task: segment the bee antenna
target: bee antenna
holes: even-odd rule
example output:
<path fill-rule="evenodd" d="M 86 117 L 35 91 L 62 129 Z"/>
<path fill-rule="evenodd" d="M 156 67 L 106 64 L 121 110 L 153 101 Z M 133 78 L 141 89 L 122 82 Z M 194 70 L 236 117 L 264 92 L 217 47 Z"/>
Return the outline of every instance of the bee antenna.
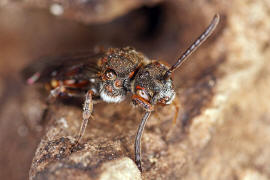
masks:
<path fill-rule="evenodd" d="M 180 57 L 174 65 L 166 72 L 164 76 L 166 79 L 171 76 L 172 72 L 182 65 L 182 64 L 197 48 L 212 34 L 219 22 L 220 17 L 219 16 L 217 13 L 213 18 L 210 24 L 205 30 L 191 45 Z"/>

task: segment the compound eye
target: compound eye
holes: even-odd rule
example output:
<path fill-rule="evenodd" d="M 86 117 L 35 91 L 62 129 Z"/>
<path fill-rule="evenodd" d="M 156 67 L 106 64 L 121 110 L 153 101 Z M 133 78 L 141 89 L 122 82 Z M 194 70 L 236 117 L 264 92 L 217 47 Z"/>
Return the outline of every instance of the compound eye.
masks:
<path fill-rule="evenodd" d="M 138 95 L 144 99 L 148 101 L 150 100 L 148 99 L 150 99 L 148 95 L 144 90 L 140 89 L 138 89 L 136 93 L 138 94 L 136 95 Z"/>
<path fill-rule="evenodd" d="M 105 75 L 108 80 L 115 80 L 117 75 L 116 75 L 115 71 L 111 70 L 106 70 Z"/>

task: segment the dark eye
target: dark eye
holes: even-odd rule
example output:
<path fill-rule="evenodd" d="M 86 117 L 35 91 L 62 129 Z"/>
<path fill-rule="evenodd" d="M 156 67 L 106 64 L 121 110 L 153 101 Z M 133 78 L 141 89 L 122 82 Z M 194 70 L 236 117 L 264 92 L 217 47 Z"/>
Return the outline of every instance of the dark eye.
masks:
<path fill-rule="evenodd" d="M 116 78 L 116 73 L 112 70 L 106 70 L 105 75 L 108 80 L 115 80 Z"/>
<path fill-rule="evenodd" d="M 145 91 L 141 89 L 139 89 L 136 91 L 137 95 L 138 95 L 144 99 L 148 101 L 149 101 L 150 98 L 149 97 Z"/>

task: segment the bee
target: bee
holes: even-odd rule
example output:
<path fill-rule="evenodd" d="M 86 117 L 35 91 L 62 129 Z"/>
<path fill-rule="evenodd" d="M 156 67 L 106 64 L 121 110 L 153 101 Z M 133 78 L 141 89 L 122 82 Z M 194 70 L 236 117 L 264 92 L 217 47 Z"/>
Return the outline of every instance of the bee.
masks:
<path fill-rule="evenodd" d="M 24 72 L 27 77 L 27 84 L 31 85 L 35 83 L 43 83 L 50 91 L 49 102 L 52 102 L 59 97 L 85 97 L 83 106 L 82 121 L 80 129 L 76 138 L 76 142 L 79 143 L 83 136 L 88 122 L 92 115 L 94 102 L 103 101 L 109 103 L 121 103 L 130 93 L 133 104 L 142 108 L 145 112 L 142 119 L 136 134 L 134 146 L 135 148 L 135 162 L 140 171 L 142 171 L 141 158 L 141 138 L 145 125 L 156 105 L 170 105 L 175 99 L 176 94 L 174 87 L 172 77 L 174 71 L 179 68 L 184 61 L 212 34 L 219 22 L 219 15 L 215 15 L 209 25 L 205 30 L 177 60 L 175 64 L 171 66 L 166 65 L 159 61 L 152 61 L 143 54 L 130 47 L 120 48 L 111 48 L 106 51 L 101 51 L 97 53 L 86 52 L 52 58 L 46 58 L 25 68 Z"/>

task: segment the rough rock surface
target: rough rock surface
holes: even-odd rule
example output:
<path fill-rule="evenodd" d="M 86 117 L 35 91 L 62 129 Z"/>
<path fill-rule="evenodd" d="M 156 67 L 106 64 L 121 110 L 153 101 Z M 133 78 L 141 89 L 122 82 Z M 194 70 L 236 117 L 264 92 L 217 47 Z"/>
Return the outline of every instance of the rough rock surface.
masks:
<path fill-rule="evenodd" d="M 270 102 L 270 61 L 269 35 L 270 29 L 270 4 L 267 0 L 257 1 L 198 1 L 189 2 L 185 1 L 172 1 L 150 8 L 143 8 L 132 12 L 108 24 L 85 27 L 69 22 L 64 22 L 42 12 L 28 12 L 13 7 L 12 15 L 8 9 L 0 12 L 0 39 L 1 43 L 0 70 L 0 99 L 1 103 L 0 116 L 0 139 L 1 147 L 0 164 L 1 168 L 0 179 L 22 179 L 27 177 L 30 161 L 33 159 L 29 175 L 31 179 L 152 179 L 224 180 L 228 179 L 253 180 L 270 178 Z M 141 175 L 133 161 L 133 146 L 135 134 L 143 112 L 131 106 L 129 99 L 120 104 L 111 104 L 99 103 L 94 106 L 94 119 L 89 122 L 85 136 L 79 146 L 74 147 L 74 136 L 78 131 L 81 120 L 81 107 L 72 100 L 59 101 L 50 106 L 46 116 L 42 115 L 45 108 L 44 100 L 47 94 L 38 87 L 27 87 L 23 85 L 18 72 L 32 59 L 43 54 L 64 52 L 73 49 L 92 48 L 97 44 L 108 46 L 120 46 L 131 45 L 143 52 L 151 58 L 168 60 L 171 64 L 179 54 L 179 48 L 183 51 L 206 26 L 215 12 L 221 12 L 221 22 L 216 32 L 183 66 L 175 75 L 175 84 L 181 105 L 181 113 L 176 124 L 172 123 L 174 108 L 170 106 L 158 107 L 147 123 L 142 142 L 143 173 Z M 151 14 L 155 15 L 160 23 L 148 24 L 153 21 Z M 38 26 L 40 32 L 34 35 Z M 24 25 L 31 20 L 31 24 Z M 135 25 L 130 25 L 131 20 Z M 10 19 L 6 20 L 8 14 Z"/>

